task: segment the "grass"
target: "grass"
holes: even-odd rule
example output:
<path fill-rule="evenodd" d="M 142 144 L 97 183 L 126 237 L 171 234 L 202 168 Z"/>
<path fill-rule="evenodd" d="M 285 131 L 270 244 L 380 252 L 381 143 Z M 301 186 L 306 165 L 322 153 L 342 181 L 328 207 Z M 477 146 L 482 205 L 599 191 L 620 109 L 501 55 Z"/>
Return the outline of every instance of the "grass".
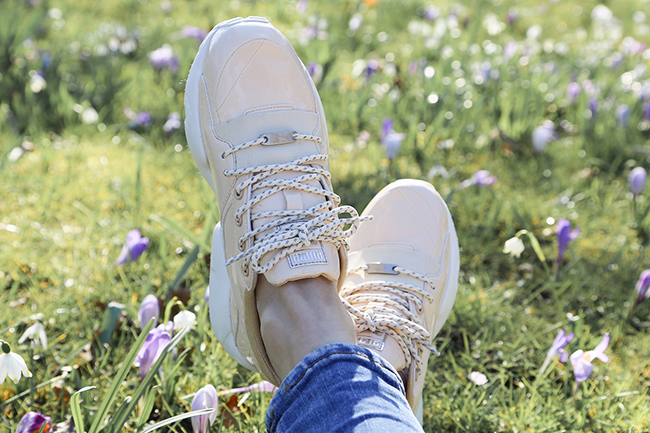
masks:
<path fill-rule="evenodd" d="M 290 38 L 304 62 L 318 62 L 324 70 L 318 85 L 328 118 L 334 191 L 360 211 L 383 186 L 402 177 L 429 179 L 449 202 L 461 245 L 461 279 L 455 308 L 435 343 L 443 355 L 430 361 L 425 391 L 424 431 L 639 432 L 649 429 L 647 388 L 650 384 L 649 305 L 643 303 L 629 317 L 637 277 L 650 266 L 647 252 L 649 221 L 639 212 L 649 205 L 647 196 L 638 197 L 635 216 L 626 178 L 632 166 L 650 167 L 650 136 L 639 88 L 650 84 L 640 71 L 629 84 L 623 74 L 650 65 L 650 50 L 618 56 L 625 35 L 650 45 L 638 13 L 647 9 L 648 1 L 620 1 L 608 5 L 621 23 L 622 36 L 610 45 L 590 16 L 596 2 L 492 2 L 440 3 L 441 18 L 431 23 L 422 18 L 427 4 L 419 1 L 310 2 L 304 14 L 292 2 L 172 2 L 172 12 L 164 12 L 159 1 L 77 2 L 62 0 L 32 7 L 13 0 L 15 23 L 32 42 L 11 44 L 0 84 L 0 168 L 0 337 L 27 359 L 34 378 L 0 385 L 0 431 L 12 431 L 26 411 L 37 410 L 61 424 L 71 417 L 70 395 L 87 385 L 97 388 L 80 395 L 87 426 L 139 332 L 136 309 L 148 293 L 167 299 L 169 288 L 196 244 L 208 243 L 216 219 L 214 198 L 195 168 L 181 129 L 168 134 L 161 129 L 171 111 L 182 112 L 184 78 L 197 49 L 196 41 L 173 36 L 186 24 L 208 29 L 221 20 L 240 15 L 265 15 Z M 210 382 L 220 391 L 261 380 L 236 364 L 213 337 L 203 299 L 209 276 L 209 253 L 204 247 L 174 293 L 197 317 L 197 326 L 182 341 L 154 381 L 157 385 L 150 424 L 189 411 L 193 393 Z M 542 378 L 536 376 L 556 333 L 564 327 L 577 335 L 566 350 L 593 349 L 606 331 L 612 335 L 608 363 L 595 362 L 595 372 L 574 392 L 575 381 L 570 363 L 553 362 Z M 262 431 L 270 395 L 253 393 L 220 401 L 219 416 L 211 431 Z M 551 269 L 558 254 L 554 225 L 562 217 L 581 227 L 580 237 L 571 242 L 555 279 L 547 273 L 526 236 L 521 258 L 502 253 L 504 242 L 523 228 L 535 235 Z M 151 241 L 143 257 L 122 267 L 113 266 L 128 231 L 138 227 Z M 389 162 L 378 136 L 385 117 L 393 117 L 396 131 L 406 134 L 396 158 Z M 146 54 L 168 42 L 180 59 L 178 72 L 152 70 Z M 96 339 L 108 302 L 125 304 L 106 350 Z M 532 152 L 531 132 L 546 119 L 554 121 L 558 137 L 540 154 Z M 565 95 L 571 79 L 583 85 L 587 79 L 600 88 L 596 113 L 589 111 L 589 96 L 584 89 L 574 102 Z M 48 349 L 17 343 L 21 334 L 38 319 L 46 326 Z M 31 92 L 28 71 L 41 69 L 43 52 L 52 53 L 52 65 L 45 71 L 46 91 Z M 480 168 L 499 178 L 495 185 L 462 189 L 457 186 Z M 134 36 L 138 49 L 99 56 L 99 47 Z M 380 69 L 368 78 L 353 74 L 356 61 L 378 60 Z M 140 380 L 134 367 L 118 391 L 118 401 L 133 393 Z M 131 125 L 122 108 L 149 112 L 154 120 L 141 126 Z M 301 44 L 315 16 L 328 19 L 320 37 Z M 614 112 L 623 102 L 631 108 L 628 124 L 618 125 Z M 99 113 L 96 123 L 83 124 L 76 105 Z M 492 12 L 502 24 L 500 33 L 490 35 L 484 21 Z M 143 407 L 138 406 L 123 430 L 135 431 Z M 480 387 L 467 378 L 472 370 L 486 374 L 488 382 Z M 543 29 L 538 42 L 526 39 L 526 31 L 536 23 Z M 353 33 L 347 23 L 355 12 L 364 16 L 362 26 Z M 510 41 L 518 42 L 517 54 L 508 60 L 503 50 Z M 192 431 L 187 419 L 169 427 L 171 431 Z M 432 167 L 443 165 L 449 176 L 428 177 Z M 20 146 L 29 149 L 14 162 L 11 151 Z M 508 25 L 505 15 L 517 6 L 518 18 Z M 440 37 L 435 37 L 435 22 L 449 26 Z M 63 373 L 66 377 L 39 388 L 35 387 Z M 475 78 L 489 69 L 482 85 Z M 427 79 L 425 63 L 436 71 Z M 40 26 L 30 27 L 30 15 Z M 440 145 L 452 138 L 452 148 Z M 416 73 L 407 72 L 415 60 Z"/>

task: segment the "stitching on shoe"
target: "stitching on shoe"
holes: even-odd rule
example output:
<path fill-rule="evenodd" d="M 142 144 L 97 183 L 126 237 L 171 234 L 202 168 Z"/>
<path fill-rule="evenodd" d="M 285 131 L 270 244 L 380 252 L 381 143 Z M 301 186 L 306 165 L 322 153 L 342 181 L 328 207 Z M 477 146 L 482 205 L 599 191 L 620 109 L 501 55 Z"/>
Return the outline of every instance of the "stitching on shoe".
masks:
<path fill-rule="evenodd" d="M 234 81 L 230 89 L 229 89 L 222 102 L 217 109 L 218 110 L 220 109 L 228 98 L 228 97 L 241 76 L 246 70 L 248 66 L 252 60 L 264 44 L 269 39 L 265 38 L 255 38 L 247 41 L 235 49 L 224 63 L 224 67 L 221 72 L 218 79 L 215 87 L 218 88 L 225 69 L 225 65 L 227 65 L 233 56 L 242 48 L 246 45 L 255 41 L 261 41 L 260 45 L 259 45 L 255 51 L 248 60 L 246 64 L 240 73 Z"/>
<path fill-rule="evenodd" d="M 258 111 L 263 111 L 271 109 L 284 108 L 295 110 L 293 106 L 286 104 L 284 105 L 273 105 L 265 107 L 256 108 L 251 110 L 246 111 L 245 115 L 251 114 Z"/>

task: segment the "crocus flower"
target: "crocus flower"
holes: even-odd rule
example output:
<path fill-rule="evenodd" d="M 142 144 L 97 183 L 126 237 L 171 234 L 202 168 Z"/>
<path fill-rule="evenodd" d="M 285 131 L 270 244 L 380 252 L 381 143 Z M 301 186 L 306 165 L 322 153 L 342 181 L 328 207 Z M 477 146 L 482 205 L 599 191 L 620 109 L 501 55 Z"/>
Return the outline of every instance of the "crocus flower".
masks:
<path fill-rule="evenodd" d="M 567 90 L 567 95 L 571 100 L 571 101 L 575 102 L 581 91 L 581 87 L 577 82 L 573 81 L 568 85 Z"/>
<path fill-rule="evenodd" d="M 317 83 L 321 81 L 323 74 L 323 69 L 321 65 L 313 61 L 308 63 L 307 69 L 309 74 L 312 78 L 315 83 Z"/>
<path fill-rule="evenodd" d="M 43 326 L 40 322 L 36 322 L 26 330 L 20 338 L 18 342 L 20 345 L 28 338 L 29 338 L 36 342 L 37 340 L 40 344 L 44 349 L 47 349 L 47 336 L 45 330 Z"/>
<path fill-rule="evenodd" d="M 37 412 L 27 412 L 22 418 L 16 428 L 15 433 L 36 433 L 45 425 L 43 429 L 44 433 L 50 432 L 52 428 L 51 418 L 43 415 Z"/>
<path fill-rule="evenodd" d="M 160 324 L 160 326 L 151 330 L 134 361 L 139 368 L 141 377 L 143 380 L 149 372 L 151 367 L 160 356 L 165 348 L 169 343 L 171 339 L 169 333 L 164 330 L 164 326 Z"/>
<path fill-rule="evenodd" d="M 184 26 L 181 31 L 181 35 L 186 38 L 195 38 L 200 44 L 206 36 L 206 32 L 199 28 L 194 26 Z"/>
<path fill-rule="evenodd" d="M 171 46 L 165 45 L 160 48 L 149 53 L 148 57 L 151 65 L 159 72 L 165 69 L 169 69 L 175 73 L 178 68 L 178 57 L 174 56 Z"/>
<path fill-rule="evenodd" d="M 487 186 L 493 184 L 497 182 L 497 177 L 491 176 L 488 170 L 480 170 L 475 172 L 470 179 L 467 179 L 460 184 L 460 189 L 466 188 L 470 186 Z"/>
<path fill-rule="evenodd" d="M 590 377 L 594 367 L 591 363 L 593 360 L 598 359 L 604 362 L 608 362 L 609 358 L 604 352 L 608 346 L 610 339 L 609 333 L 606 333 L 601 341 L 594 350 L 585 352 L 582 350 L 578 350 L 570 356 L 571 363 L 573 366 L 575 378 L 578 384 Z"/>
<path fill-rule="evenodd" d="M 206 288 L 204 295 L 204 300 L 205 302 L 209 302 L 210 292 L 210 288 L 209 284 Z"/>
<path fill-rule="evenodd" d="M 424 18 L 429 21 L 433 21 L 437 19 L 440 15 L 440 10 L 437 6 L 431 5 L 425 7 L 423 15 Z"/>
<path fill-rule="evenodd" d="M 366 79 L 369 80 L 372 75 L 378 70 L 380 65 L 378 61 L 374 59 L 372 59 L 367 63 L 366 72 Z"/>
<path fill-rule="evenodd" d="M 123 110 L 124 114 L 132 121 L 128 123 L 128 127 L 132 129 L 137 127 L 144 126 L 151 123 L 152 119 L 149 113 L 145 111 L 138 112 L 138 113 L 134 112 L 131 108 L 125 107 Z"/>
<path fill-rule="evenodd" d="M 22 375 L 26 377 L 31 377 L 32 373 L 28 369 L 24 359 L 19 354 L 12 352 L 9 344 L 3 341 L 0 341 L 0 346 L 1 350 L 0 357 L 0 383 L 1 385 L 8 376 L 14 383 L 17 383 Z"/>
<path fill-rule="evenodd" d="M 166 122 L 163 126 L 163 130 L 168 134 L 170 134 L 178 129 L 182 126 L 180 113 L 176 112 L 170 113 Z"/>
<path fill-rule="evenodd" d="M 558 239 L 558 256 L 557 260 L 558 264 L 562 261 L 564 255 L 567 247 L 570 241 L 574 240 L 580 234 L 579 226 L 572 230 L 571 223 L 566 219 L 562 218 L 557 222 L 556 227 L 556 232 Z"/>
<path fill-rule="evenodd" d="M 468 379 L 475 383 L 476 385 L 481 386 L 487 383 L 488 381 L 487 376 L 484 374 L 476 371 L 472 371 L 472 372 L 468 374 Z"/>
<path fill-rule="evenodd" d="M 141 329 L 145 327 L 152 318 L 154 319 L 154 323 L 153 328 L 157 326 L 160 313 L 160 309 L 159 302 L 156 296 L 149 294 L 144 299 L 142 302 L 138 312 L 138 316 L 139 322 Z"/>
<path fill-rule="evenodd" d="M 547 354 L 547 358 L 551 359 L 559 355 L 560 357 L 560 362 L 562 363 L 566 362 L 569 356 L 568 352 L 564 349 L 568 344 L 574 337 L 573 333 L 566 334 L 566 329 L 562 329 L 564 330 L 560 330 Z"/>
<path fill-rule="evenodd" d="M 519 237 L 516 236 L 511 238 L 506 241 L 504 246 L 503 253 L 519 258 L 524 250 L 525 248 L 523 242 Z"/>
<path fill-rule="evenodd" d="M 641 303 L 646 298 L 650 297 L 650 269 L 643 271 L 640 276 L 635 288 L 638 295 L 637 299 L 635 303 L 635 306 Z"/>
<path fill-rule="evenodd" d="M 616 119 L 619 124 L 623 126 L 627 125 L 629 119 L 630 111 L 629 106 L 626 104 L 622 104 L 617 107 L 615 114 Z"/>
<path fill-rule="evenodd" d="M 361 26 L 363 22 L 363 16 L 359 13 L 355 13 L 350 19 L 348 24 L 349 28 L 352 32 L 356 32 Z"/>
<path fill-rule="evenodd" d="M 126 242 L 116 262 L 116 265 L 121 265 L 127 263 L 127 261 L 134 261 L 138 259 L 147 248 L 149 241 L 148 237 L 142 237 L 141 232 L 137 229 L 129 231 L 126 237 Z"/>
<path fill-rule="evenodd" d="M 598 102 L 596 98 L 592 97 L 588 102 L 589 108 L 593 116 L 596 114 L 598 106 Z"/>
<path fill-rule="evenodd" d="M 634 197 L 640 195 L 643 191 L 647 177 L 647 171 L 642 167 L 637 167 L 631 170 L 628 176 L 628 181 L 630 189 Z"/>
<path fill-rule="evenodd" d="M 194 397 L 191 406 L 192 411 L 211 408 L 215 410 L 210 413 L 192 417 L 191 421 L 194 433 L 207 433 L 210 426 L 216 421 L 218 402 L 218 398 L 216 390 L 213 386 L 209 384 L 199 390 Z"/>
<path fill-rule="evenodd" d="M 507 20 L 509 24 L 512 24 L 517 19 L 519 15 L 519 11 L 518 8 L 514 7 L 511 7 L 507 15 Z"/>
<path fill-rule="evenodd" d="M 190 311 L 184 310 L 175 315 L 173 320 L 175 329 L 179 330 L 186 327 L 193 328 L 195 324 L 196 319 L 196 315 Z"/>
<path fill-rule="evenodd" d="M 541 125 L 536 127 L 533 131 L 532 135 L 533 151 L 538 154 L 542 152 L 551 141 L 558 139 L 554 129 L 554 123 L 549 120 L 545 120 Z"/>
<path fill-rule="evenodd" d="M 644 105 L 643 112 L 642 116 L 644 120 L 650 120 L 650 102 L 649 102 Z"/>
<path fill-rule="evenodd" d="M 393 120 L 390 118 L 386 118 L 383 122 L 381 131 L 380 135 L 380 139 L 384 147 L 387 156 L 390 161 L 395 157 L 398 151 L 402 141 L 405 137 L 405 134 L 395 132 L 393 128 Z"/>

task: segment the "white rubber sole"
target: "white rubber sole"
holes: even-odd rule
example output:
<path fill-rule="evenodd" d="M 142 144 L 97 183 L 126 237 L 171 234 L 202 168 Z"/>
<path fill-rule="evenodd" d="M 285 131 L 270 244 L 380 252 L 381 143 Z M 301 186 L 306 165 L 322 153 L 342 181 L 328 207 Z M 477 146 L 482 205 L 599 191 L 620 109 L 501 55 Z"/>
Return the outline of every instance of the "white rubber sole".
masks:
<path fill-rule="evenodd" d="M 225 252 L 223 236 L 223 231 L 220 223 L 217 223 L 213 235 L 211 260 L 210 269 L 210 283 L 209 310 L 211 323 L 213 331 L 218 340 L 227 353 L 241 365 L 252 371 L 257 371 L 244 357 L 240 352 L 236 345 L 232 328 L 231 315 L 231 284 L 225 264 Z"/>

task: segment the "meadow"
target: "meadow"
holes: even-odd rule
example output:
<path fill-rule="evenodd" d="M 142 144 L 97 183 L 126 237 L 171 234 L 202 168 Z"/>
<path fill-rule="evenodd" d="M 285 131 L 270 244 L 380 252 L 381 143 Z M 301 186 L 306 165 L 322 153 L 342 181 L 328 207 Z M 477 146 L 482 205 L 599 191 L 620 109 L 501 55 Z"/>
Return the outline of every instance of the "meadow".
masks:
<path fill-rule="evenodd" d="M 194 165 L 183 133 L 183 95 L 186 76 L 204 33 L 223 20 L 238 16 L 265 16 L 290 39 L 318 87 L 328 120 L 332 184 L 344 203 L 362 210 L 378 190 L 398 178 L 428 179 L 445 198 L 453 215 L 461 249 L 461 275 L 455 308 L 434 343 L 442 355 L 430 358 L 424 394 L 425 432 L 650 432 L 650 301 L 643 302 L 650 286 L 650 255 L 650 191 L 644 176 L 650 164 L 650 0 L 593 1 L 465 0 L 460 2 L 416 0 L 251 1 L 113 0 L 2 0 L 0 9 L 0 341 L 25 360 L 32 377 L 0 378 L 0 432 L 14 432 L 24 415 L 37 412 L 50 419 L 30 431 L 88 431 L 195 431 L 187 415 L 198 391 L 212 384 L 219 396 L 210 432 L 264 432 L 264 413 L 273 393 L 257 385 L 262 380 L 229 358 L 212 333 L 206 301 L 212 229 L 218 220 L 217 201 Z M 164 331 L 169 344 L 147 373 L 133 364 L 139 347 L 150 330 L 138 315 L 148 294 L 158 298 L 159 323 L 178 322 Z M 610 340 L 600 361 L 592 359 L 596 350 L 560 363 L 560 345 L 568 354 L 594 350 L 604 338 Z M 137 229 L 147 240 L 121 258 L 127 234 Z M 574 335 L 552 345 L 561 330 Z"/>

